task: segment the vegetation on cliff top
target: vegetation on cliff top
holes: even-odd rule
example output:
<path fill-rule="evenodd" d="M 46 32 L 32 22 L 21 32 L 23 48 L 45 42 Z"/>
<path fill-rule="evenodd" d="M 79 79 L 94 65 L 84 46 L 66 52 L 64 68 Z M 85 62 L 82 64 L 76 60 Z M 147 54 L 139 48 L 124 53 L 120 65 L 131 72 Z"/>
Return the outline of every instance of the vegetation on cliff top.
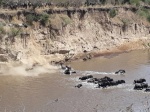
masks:
<path fill-rule="evenodd" d="M 22 4 L 26 5 L 25 4 L 29 5 L 33 5 L 34 9 L 36 7 L 49 5 L 53 5 L 61 7 L 66 7 L 70 6 L 77 7 L 81 6 L 98 5 L 108 5 L 106 4 L 119 5 L 127 4 L 134 5 L 150 5 L 150 0 L 18 0 L 20 1 L 16 2 L 16 0 L 8 0 L 10 1 L 4 0 L 0 0 L 0 6 L 4 6 L 5 7 L 7 5 L 24 5 Z M 16 4 L 17 2 L 18 4 Z"/>

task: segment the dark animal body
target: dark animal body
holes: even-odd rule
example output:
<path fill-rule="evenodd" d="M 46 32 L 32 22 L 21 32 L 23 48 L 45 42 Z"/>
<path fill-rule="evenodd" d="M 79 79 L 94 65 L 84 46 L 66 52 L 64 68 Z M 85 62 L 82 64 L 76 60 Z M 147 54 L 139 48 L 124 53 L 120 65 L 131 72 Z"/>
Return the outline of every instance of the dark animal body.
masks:
<path fill-rule="evenodd" d="M 82 86 L 82 84 L 79 84 L 74 87 L 81 88 Z"/>
<path fill-rule="evenodd" d="M 80 80 L 86 80 L 90 78 L 94 78 L 93 77 L 92 75 L 89 75 L 85 76 L 79 77 Z"/>
<path fill-rule="evenodd" d="M 98 88 L 102 87 L 103 88 L 111 86 L 117 86 L 117 85 L 125 83 L 125 81 L 123 80 L 120 80 L 116 81 L 107 81 L 98 83 Z"/>
<path fill-rule="evenodd" d="M 141 78 L 137 80 L 134 80 L 133 84 L 134 83 L 135 84 L 133 89 L 136 90 L 141 90 L 145 89 L 145 92 L 150 92 L 150 88 L 146 82 L 145 84 L 146 80 L 147 79 Z"/>
<path fill-rule="evenodd" d="M 121 70 L 116 71 L 115 74 L 122 74 L 126 73 L 125 70 L 119 69 Z"/>
<path fill-rule="evenodd" d="M 138 80 L 134 80 L 134 85 L 136 83 L 140 83 L 147 82 L 145 81 L 147 80 L 142 78 Z"/>
<path fill-rule="evenodd" d="M 145 90 L 145 92 L 150 92 L 150 87 L 147 87 Z"/>
<path fill-rule="evenodd" d="M 64 70 L 64 74 L 69 75 L 72 73 L 76 73 L 76 71 L 73 71 L 71 67 L 63 65 L 63 63 L 60 63 L 61 69 Z"/>
<path fill-rule="evenodd" d="M 137 83 L 136 85 L 135 83 L 134 90 L 141 90 L 148 87 L 148 84 L 146 83 Z"/>
<path fill-rule="evenodd" d="M 91 75 L 87 75 L 89 76 L 85 76 L 78 78 L 81 80 L 87 80 L 88 83 L 91 83 L 98 84 L 98 88 L 101 88 L 99 87 L 105 88 L 110 86 L 114 86 L 125 83 L 125 81 L 123 80 L 119 80 L 115 81 L 111 78 L 106 76 L 102 78 L 93 78 L 93 76 Z"/>

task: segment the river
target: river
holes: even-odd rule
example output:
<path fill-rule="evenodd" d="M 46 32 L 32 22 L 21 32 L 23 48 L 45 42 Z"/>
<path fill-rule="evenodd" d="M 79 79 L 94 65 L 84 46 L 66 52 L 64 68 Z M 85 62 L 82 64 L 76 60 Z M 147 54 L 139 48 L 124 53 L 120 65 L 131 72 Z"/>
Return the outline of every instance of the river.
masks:
<path fill-rule="evenodd" d="M 149 112 L 150 104 L 150 93 L 146 93 L 143 91 L 137 91 L 133 90 L 133 80 L 141 78 L 145 78 L 147 83 L 150 85 L 150 50 L 137 50 L 135 51 L 128 52 L 117 54 L 113 54 L 100 57 L 94 58 L 85 62 L 80 60 L 70 63 L 71 67 L 72 67 L 79 73 L 70 75 L 65 75 L 59 70 L 54 73 L 49 73 L 41 74 L 37 76 L 30 76 L 8 75 L 0 75 L 0 112 Z M 103 89 L 99 88 L 96 88 L 96 85 L 83 82 L 78 80 L 79 77 L 86 74 L 91 74 L 95 77 L 100 77 L 109 76 L 115 80 L 122 79 L 126 81 L 126 83 L 115 87 L 111 87 Z M 120 69 L 125 69 L 126 73 L 123 75 L 116 75 L 112 73 Z M 74 86 L 80 83 L 84 85 L 80 88 L 75 88 Z"/>

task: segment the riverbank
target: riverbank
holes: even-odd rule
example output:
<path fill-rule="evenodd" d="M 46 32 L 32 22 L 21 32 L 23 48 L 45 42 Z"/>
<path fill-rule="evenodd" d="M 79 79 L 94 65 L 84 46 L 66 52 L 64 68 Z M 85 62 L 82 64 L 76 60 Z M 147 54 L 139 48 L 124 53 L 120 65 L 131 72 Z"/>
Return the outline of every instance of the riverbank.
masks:
<path fill-rule="evenodd" d="M 91 7 L 75 9 L 60 9 L 56 8 L 52 9 L 40 9 L 32 10 L 28 9 L 20 10 L 13 10 L 13 13 L 9 13 L 11 12 L 9 9 L 0 11 L 0 22 L 1 40 L 0 51 L 1 57 L 0 61 L 3 62 L 19 61 L 23 63 L 30 63 L 32 66 L 36 63 L 42 64 L 47 63 L 63 61 L 63 62 L 67 62 L 70 60 L 82 59 L 86 60 L 98 56 L 119 52 L 124 52 L 137 49 L 141 49 L 150 48 L 149 43 L 150 23 L 146 19 L 142 17 L 137 14 L 140 9 L 134 7 L 128 6 L 122 6 L 113 7 Z M 110 14 L 115 12 L 115 15 Z"/>

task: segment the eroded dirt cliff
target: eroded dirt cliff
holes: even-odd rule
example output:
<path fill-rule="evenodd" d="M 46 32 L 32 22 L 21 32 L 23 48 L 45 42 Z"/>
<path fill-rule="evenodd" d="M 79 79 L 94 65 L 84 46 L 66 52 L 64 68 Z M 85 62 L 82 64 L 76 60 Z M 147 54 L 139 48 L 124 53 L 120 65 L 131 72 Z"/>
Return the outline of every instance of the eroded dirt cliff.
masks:
<path fill-rule="evenodd" d="M 0 11 L 0 20 L 1 28 L 0 26 L 1 38 L 0 44 L 1 61 L 5 62 L 7 61 L 18 60 L 25 63 L 29 62 L 36 63 L 43 63 L 52 61 L 57 60 L 64 60 L 75 59 L 79 57 L 83 57 L 92 56 L 99 54 L 103 54 L 107 53 L 116 52 L 126 51 L 135 49 L 148 48 L 149 46 L 149 42 L 150 24 L 145 19 L 140 17 L 135 13 L 138 9 L 134 7 L 104 7 L 99 8 L 99 7 L 92 8 L 81 8 L 77 9 L 71 8 L 67 9 L 61 8 L 63 9 L 37 9 L 36 11 L 26 10 L 17 10 L 11 11 L 4 9 Z M 44 25 L 40 24 L 40 20 L 32 21 L 32 26 L 28 24 L 29 20 L 27 20 L 27 17 L 33 15 L 35 16 L 43 13 L 48 15 L 48 19 Z M 114 9 L 118 13 L 113 17 L 110 16 L 110 10 Z"/>

